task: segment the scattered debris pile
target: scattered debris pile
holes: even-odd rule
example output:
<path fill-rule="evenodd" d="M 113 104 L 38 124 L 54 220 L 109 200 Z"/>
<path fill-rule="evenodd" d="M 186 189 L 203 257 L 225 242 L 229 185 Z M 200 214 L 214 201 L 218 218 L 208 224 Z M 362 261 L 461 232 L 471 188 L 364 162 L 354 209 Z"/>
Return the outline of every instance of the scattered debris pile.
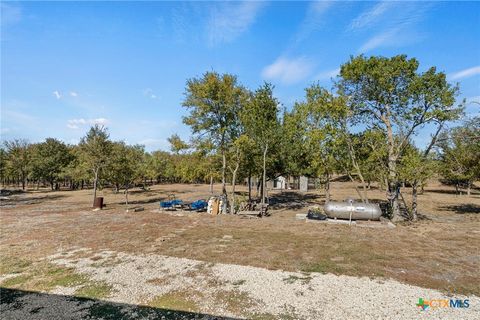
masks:
<path fill-rule="evenodd" d="M 261 203 L 259 204 L 253 201 L 249 202 L 245 202 L 240 205 L 240 210 L 236 214 L 246 216 L 259 217 L 270 216 L 270 213 L 268 212 L 269 204 L 263 204 Z"/>

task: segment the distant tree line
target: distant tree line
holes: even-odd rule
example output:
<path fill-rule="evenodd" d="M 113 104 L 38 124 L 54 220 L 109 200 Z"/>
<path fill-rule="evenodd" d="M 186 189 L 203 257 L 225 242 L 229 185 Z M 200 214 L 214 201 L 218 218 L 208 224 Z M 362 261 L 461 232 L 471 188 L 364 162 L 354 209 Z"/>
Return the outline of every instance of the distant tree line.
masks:
<path fill-rule="evenodd" d="M 95 125 L 87 133 L 77 145 L 68 145 L 63 142 L 53 138 L 48 138 L 42 143 L 30 143 L 25 140 L 18 139 L 5 142 L 0 150 L 0 178 L 3 186 L 16 186 L 25 190 L 27 186 L 38 188 L 47 186 L 54 190 L 65 188 L 73 190 L 88 188 L 92 188 L 96 191 L 98 187 L 111 187 L 118 193 L 120 189 L 127 190 L 133 186 L 139 186 L 146 187 L 154 183 L 174 182 L 191 183 L 205 183 L 218 179 L 217 169 L 214 165 L 213 157 L 200 152 L 193 152 L 185 153 L 181 150 L 177 151 L 176 136 L 170 138 L 174 152 L 156 151 L 151 153 L 145 152 L 144 147 L 140 145 L 128 145 L 120 141 L 110 141 L 107 129 L 101 126 Z"/>
<path fill-rule="evenodd" d="M 259 178 L 260 200 L 266 202 L 266 181 L 280 176 L 297 176 L 304 175 L 320 180 L 325 192 L 326 200 L 330 200 L 330 183 L 334 175 L 343 175 L 356 184 L 358 195 L 364 202 L 368 202 L 368 191 L 373 182 L 385 189 L 392 219 L 417 218 L 417 196 L 429 178 L 436 177 L 456 186 L 458 193 L 462 187 L 470 194 L 473 183 L 480 178 L 480 118 L 466 119 L 463 114 L 464 102 L 455 105 L 460 88 L 447 82 L 446 75 L 433 67 L 423 72 L 418 72 L 419 62 L 402 55 L 391 57 L 366 57 L 360 54 L 342 65 L 331 89 L 326 89 L 315 83 L 305 89 L 305 97 L 288 110 L 282 106 L 274 94 L 274 87 L 267 82 L 252 91 L 242 86 L 235 75 L 207 72 L 200 77 L 187 80 L 183 105 L 189 112 L 184 121 L 191 129 L 193 134 L 190 141 L 184 141 L 177 135 L 170 136 L 171 151 L 146 152 L 142 146 L 110 141 L 107 129 L 99 126 L 92 127 L 76 146 L 68 145 L 53 138 L 34 144 L 21 140 L 6 141 L 1 150 L 1 179 L 3 184 L 15 184 L 22 187 L 48 184 L 53 190 L 64 186 L 74 190 L 89 187 L 110 186 L 116 190 L 125 189 L 128 202 L 128 190 L 131 186 L 167 182 L 204 183 L 222 182 L 222 194 L 228 197 L 232 212 L 235 207 L 235 185 L 241 180 Z M 434 132 L 430 137 L 422 137 L 425 146 L 421 148 L 412 142 L 426 125 Z M 401 211 L 404 200 L 400 189 L 410 187 L 413 193 L 406 212 Z M 462 125 L 450 128 L 449 124 L 462 119 Z M 227 194 L 226 183 L 232 186 L 231 194 Z M 248 195 L 251 200 L 251 182 Z"/>

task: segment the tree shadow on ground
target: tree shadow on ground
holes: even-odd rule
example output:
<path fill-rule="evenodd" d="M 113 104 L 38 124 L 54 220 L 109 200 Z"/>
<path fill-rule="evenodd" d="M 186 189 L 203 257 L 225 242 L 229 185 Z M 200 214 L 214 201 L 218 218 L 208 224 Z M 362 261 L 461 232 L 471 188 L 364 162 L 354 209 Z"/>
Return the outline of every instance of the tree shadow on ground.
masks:
<path fill-rule="evenodd" d="M 310 205 L 319 204 L 319 199 L 320 201 L 321 196 L 317 194 L 304 194 L 299 192 L 291 191 L 287 191 L 280 193 L 276 194 L 269 197 L 269 202 L 270 206 L 274 209 L 300 209 Z"/>
<path fill-rule="evenodd" d="M 443 194 L 456 195 L 464 197 L 468 194 L 467 193 L 465 190 L 460 190 L 458 191 L 462 194 L 456 194 L 458 193 L 454 190 L 444 189 L 428 189 L 426 188 L 424 192 L 425 193 L 436 193 Z M 472 189 L 472 194 L 474 194 L 473 190 Z"/>
<path fill-rule="evenodd" d="M 94 299 L 76 297 L 18 290 L 16 289 L 0 288 L 0 308 L 2 315 L 2 319 L 73 319 L 135 320 L 148 319 L 235 319 L 200 313 L 175 310 L 162 308 L 116 303 Z"/>
<path fill-rule="evenodd" d="M 458 205 L 452 205 L 444 206 L 439 209 L 443 210 L 454 211 L 458 214 L 467 214 L 471 213 L 476 214 L 480 214 L 480 205 L 472 204 L 460 204 Z"/>
<path fill-rule="evenodd" d="M 27 192 L 21 189 L 0 189 L 0 196 L 8 196 L 18 194 L 22 194 Z"/>
<path fill-rule="evenodd" d="M 61 199 L 67 197 L 64 195 L 59 194 L 53 195 L 45 194 L 47 195 L 35 196 L 13 196 L 9 197 L 9 196 L 6 197 L 0 201 L 0 205 L 16 205 L 35 204 L 39 204 L 48 201 Z"/>
<path fill-rule="evenodd" d="M 143 205 L 157 202 L 159 203 L 162 201 L 168 200 L 168 197 L 163 196 L 161 197 L 153 197 L 148 199 L 138 200 L 129 201 L 129 204 L 136 205 Z"/>
<path fill-rule="evenodd" d="M 136 189 L 131 189 L 129 190 L 129 194 L 133 195 L 138 194 L 164 194 L 168 195 L 172 194 L 176 195 L 177 194 L 182 194 L 186 193 L 186 191 L 178 190 L 160 190 L 144 189 L 138 188 L 140 189 L 134 188 Z M 124 193 L 124 190 L 126 189 L 120 189 L 119 193 Z"/>

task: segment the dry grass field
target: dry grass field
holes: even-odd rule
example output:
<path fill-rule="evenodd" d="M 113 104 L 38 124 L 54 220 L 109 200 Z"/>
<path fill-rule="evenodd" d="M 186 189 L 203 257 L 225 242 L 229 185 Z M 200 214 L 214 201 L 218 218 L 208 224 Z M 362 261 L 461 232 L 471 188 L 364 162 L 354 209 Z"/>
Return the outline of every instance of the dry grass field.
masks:
<path fill-rule="evenodd" d="M 211 216 L 205 213 L 163 212 L 159 210 L 159 202 L 172 194 L 183 201 L 209 197 L 209 185 L 156 185 L 145 191 L 134 189 L 130 194 L 131 207 L 141 206 L 146 209 L 140 212 L 126 211 L 123 193 L 116 194 L 109 190 L 102 190 L 106 205 L 103 211 L 91 211 L 91 190 L 73 191 L 30 191 L 13 195 L 3 199 L 1 205 L 0 246 L 1 259 L 0 270 L 1 287 L 33 291 L 48 292 L 58 286 L 73 285 L 87 281 L 71 269 L 50 265 L 45 258 L 62 252 L 66 254 L 76 248 L 87 249 L 89 257 L 95 260 L 97 252 L 111 252 L 136 255 L 152 254 L 192 259 L 209 263 L 223 263 L 309 273 L 316 272 L 374 278 L 380 281 L 391 279 L 407 284 L 440 290 L 446 294 L 480 295 L 480 192 L 476 189 L 471 196 L 455 196 L 454 189 L 432 182 L 419 197 L 419 211 L 423 217 L 419 222 L 397 224 L 396 228 L 367 228 L 337 224 L 311 223 L 295 219 L 296 213 L 306 213 L 308 206 L 323 203 L 324 197 L 317 190 L 302 194 L 293 191 L 271 192 L 270 196 L 273 203 L 270 217 L 251 219 L 230 215 Z M 103 298 L 109 289 L 107 284 L 92 283 L 74 294 L 90 298 Z M 335 182 L 332 187 L 333 200 L 342 200 L 349 196 L 355 196 L 353 185 L 347 182 Z M 370 199 L 384 199 L 384 191 L 371 189 Z M 85 253 L 80 253 L 72 258 L 85 258 Z M 220 185 L 215 185 L 215 192 L 220 192 Z"/>

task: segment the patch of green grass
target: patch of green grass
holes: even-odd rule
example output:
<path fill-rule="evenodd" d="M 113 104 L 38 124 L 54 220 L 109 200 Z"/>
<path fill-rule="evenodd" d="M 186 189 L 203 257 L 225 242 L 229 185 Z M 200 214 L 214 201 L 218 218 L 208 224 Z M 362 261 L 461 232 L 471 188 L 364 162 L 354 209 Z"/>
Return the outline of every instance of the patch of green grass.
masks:
<path fill-rule="evenodd" d="M 59 267 L 50 263 L 45 262 L 33 263 L 23 260 L 15 258 L 7 258 L 8 263 L 3 264 L 5 270 L 9 273 L 22 272 L 17 276 L 9 278 L 2 282 L 2 286 L 9 288 L 16 288 L 25 290 L 46 292 L 51 290 L 58 286 L 69 287 L 80 285 L 86 283 L 89 279 L 85 276 L 78 273 L 72 268 Z"/>
<path fill-rule="evenodd" d="M 253 320 L 274 320 L 278 318 L 274 315 L 269 313 L 256 313 L 249 316 L 249 318 Z"/>
<path fill-rule="evenodd" d="M 157 308 L 167 309 L 181 311 L 185 311 L 194 312 L 198 310 L 198 306 L 195 301 L 191 297 L 191 293 L 177 291 L 171 292 L 161 296 L 156 297 L 148 303 L 149 306 Z"/>
<path fill-rule="evenodd" d="M 85 283 L 89 280 L 84 275 L 76 273 L 72 268 L 59 267 L 48 263 L 42 263 L 36 265 L 28 270 L 27 270 L 25 275 L 28 279 L 18 287 L 26 290 L 41 291 L 45 292 L 53 289 L 58 286 L 69 287 L 80 285 Z"/>
<path fill-rule="evenodd" d="M 330 260 L 325 259 L 316 263 L 309 264 L 303 267 L 301 271 L 306 272 L 329 273 L 336 273 L 334 274 L 342 273 L 343 270 L 344 269 L 334 262 Z"/>
<path fill-rule="evenodd" d="M 32 276 L 30 275 L 20 275 L 13 277 L 5 280 L 5 281 L 2 282 L 2 286 L 8 288 L 13 288 L 20 287 L 32 279 Z"/>
<path fill-rule="evenodd" d="M 254 320 L 275 320 L 279 319 L 284 320 L 293 320 L 298 318 L 288 314 L 281 314 L 275 315 L 268 313 L 256 313 L 251 315 L 247 318 Z"/>
<path fill-rule="evenodd" d="M 24 259 L 19 258 L 12 256 L 1 256 L 0 259 L 0 274 L 6 274 L 21 273 L 25 271 L 30 265 L 31 267 L 32 262 Z"/>
<path fill-rule="evenodd" d="M 75 292 L 75 296 L 88 298 L 97 299 L 105 298 L 111 295 L 112 291 L 112 286 L 107 284 L 103 282 L 91 282 L 93 283 L 89 283 L 84 286 L 80 288 Z"/>
<path fill-rule="evenodd" d="M 57 286 L 70 287 L 80 285 L 85 283 L 88 279 L 83 275 L 77 273 L 72 269 L 70 268 L 52 267 L 45 269 L 44 279 L 39 280 L 39 285 L 43 286 L 45 290 L 53 289 Z"/>
<path fill-rule="evenodd" d="M 246 283 L 246 280 L 237 280 L 239 281 L 234 281 L 232 284 L 236 286 L 238 286 L 242 285 Z"/>
<path fill-rule="evenodd" d="M 303 285 L 309 283 L 312 278 L 312 277 L 309 276 L 301 277 L 293 275 L 291 275 L 288 277 L 283 279 L 283 281 L 289 284 L 295 283 L 297 281 L 301 281 Z"/>
<path fill-rule="evenodd" d="M 231 312 L 238 315 L 242 315 L 246 313 L 246 311 L 257 304 L 257 302 L 251 298 L 248 294 L 244 292 L 239 292 L 238 290 L 230 291 L 222 290 L 217 292 L 215 300 L 221 302 L 222 305 L 225 305 L 226 309 Z"/>

